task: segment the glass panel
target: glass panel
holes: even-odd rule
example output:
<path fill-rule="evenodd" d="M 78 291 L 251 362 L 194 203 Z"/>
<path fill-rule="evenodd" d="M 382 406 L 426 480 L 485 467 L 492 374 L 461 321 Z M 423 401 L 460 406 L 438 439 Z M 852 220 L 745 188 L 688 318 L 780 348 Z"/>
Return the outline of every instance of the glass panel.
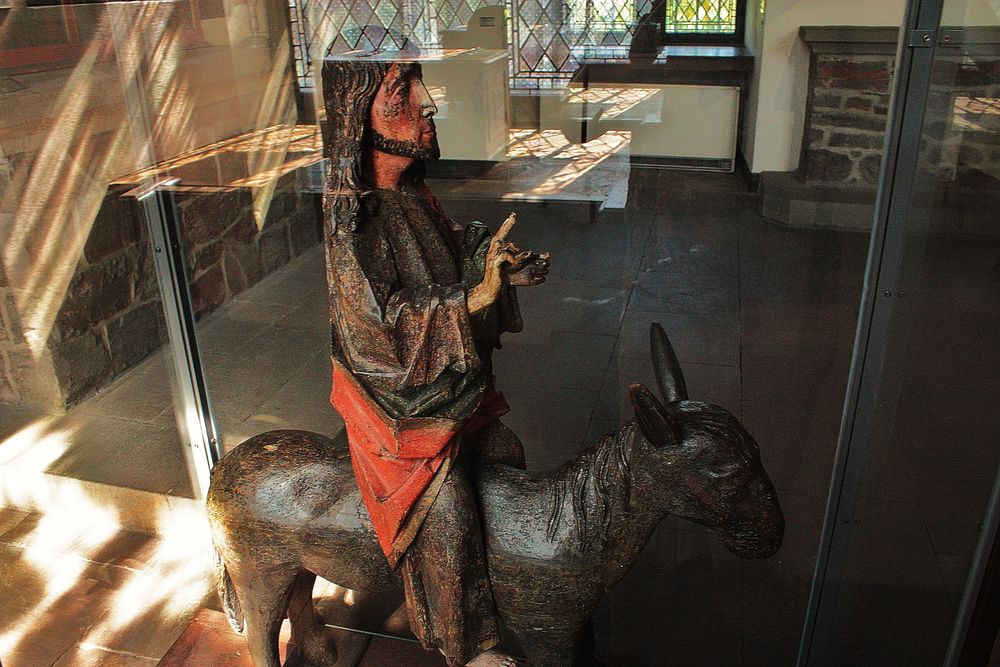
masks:
<path fill-rule="evenodd" d="M 495 382 L 512 409 L 502 420 L 523 444 L 529 474 L 546 484 L 593 459 L 583 454 L 634 417 L 627 387 L 638 380 L 654 386 L 648 343 L 651 322 L 663 323 L 679 355 L 693 399 L 711 401 L 730 410 L 755 435 L 787 516 L 785 544 L 771 560 L 745 561 L 730 553 L 711 530 L 676 516 L 666 517 L 651 534 L 627 574 L 604 595 L 593 616 L 597 657 L 609 664 L 656 664 L 668 659 L 697 664 L 794 663 L 812 573 L 853 343 L 875 193 L 868 163 L 880 161 L 896 37 L 860 59 L 852 48 L 803 56 L 803 72 L 815 58 L 820 75 L 804 81 L 801 98 L 784 86 L 782 72 L 769 68 L 754 82 L 746 67 L 753 60 L 741 47 L 677 48 L 644 60 L 629 54 L 628 41 L 589 50 L 571 46 L 560 68 L 547 65 L 540 43 L 527 63 L 516 36 L 508 49 L 427 47 L 402 53 L 361 51 L 334 56 L 337 63 L 417 63 L 432 101 L 441 160 L 425 162 L 424 183 L 447 216 L 461 226 L 479 220 L 494 232 L 513 210 L 519 219 L 509 237 L 521 248 L 552 253 L 546 283 L 517 290 L 524 331 L 505 334 L 492 359 Z M 761 98 L 795 99 L 810 122 L 801 139 L 811 151 L 796 169 L 802 144 L 781 147 L 780 139 L 791 131 L 767 111 L 754 124 L 741 117 L 748 94 L 754 86 Z M 733 170 L 737 145 L 744 151 L 757 140 L 759 164 L 778 164 L 784 173 L 766 174 L 758 194 Z M 554 41 L 564 23 L 515 6 L 511 25 L 542 25 Z M 386 205 L 370 189 L 371 167 L 363 162 L 359 196 L 379 199 L 360 215 Z M 342 95 L 354 100 L 355 88 L 326 90 L 327 122 Z M 776 25 L 795 32 L 811 16 L 806 11 Z M 839 135 L 863 136 L 864 147 L 837 144 Z M 320 262 L 298 280 L 323 281 Z M 407 198 L 420 211 L 426 195 L 409 188 Z M 330 155 L 335 175 L 349 153 Z M 855 96 L 871 104 L 863 111 L 850 106 Z M 892 25 L 897 14 L 876 19 Z M 464 38 L 473 39 L 474 20 Z"/>
<path fill-rule="evenodd" d="M 939 45 L 933 65 L 912 207 L 906 221 L 902 272 L 879 287 L 879 305 L 888 316 L 887 356 L 878 369 L 865 369 L 877 374 L 873 430 L 854 464 L 860 471 L 859 490 L 837 517 L 832 549 L 843 564 L 830 574 L 818 627 L 817 664 L 942 662 L 999 460 L 1000 421 L 997 404 L 1000 352 L 996 332 L 1000 322 L 1000 308 L 996 296 L 1000 175 L 992 158 L 1000 145 L 998 53 L 995 38 L 999 17 L 989 3 L 946 1 L 942 28 L 963 30 Z"/>
<path fill-rule="evenodd" d="M 287 61 L 288 80 L 299 79 L 306 95 L 295 116 L 283 117 L 273 143 L 262 139 L 259 124 L 233 129 L 234 140 L 159 170 L 182 179 L 174 193 L 184 227 L 209 388 L 226 450 L 251 435 L 276 428 L 309 429 L 345 443 L 344 421 L 329 405 L 331 327 L 325 259 L 318 245 L 321 135 L 341 137 L 329 119 L 363 94 L 349 81 L 323 92 L 323 57 L 360 67 L 417 62 L 431 102 L 441 157 L 408 174 L 402 199 L 415 225 L 435 220 L 438 206 L 462 228 L 477 219 L 494 232 L 513 210 L 519 219 L 509 237 L 521 248 L 552 253 L 546 283 L 518 289 L 523 332 L 504 334 L 491 370 L 512 411 L 501 419 L 524 446 L 528 473 L 558 497 L 556 479 L 598 459 L 589 450 L 634 417 L 627 386 L 637 380 L 655 386 L 647 342 L 651 322 L 663 323 L 677 351 L 693 400 L 712 401 L 730 411 L 755 436 L 787 517 L 784 546 L 771 559 L 744 561 L 728 550 L 713 530 L 675 515 L 664 518 L 627 562 L 632 566 L 596 604 L 593 621 L 597 657 L 609 664 L 659 664 L 665 660 L 698 664 L 793 663 L 806 606 L 849 366 L 870 229 L 900 8 L 863 17 L 885 28 L 833 52 L 786 47 L 803 24 L 848 22 L 845 12 L 776 11 L 767 34 L 758 2 L 746 47 L 671 47 L 665 50 L 639 33 L 648 5 L 554 4 L 368 6 L 309 1 L 290 9 L 299 27 L 298 69 Z M 376 211 L 399 203 L 376 191 L 367 157 L 354 180 L 339 176 L 369 145 L 330 143 L 330 196 L 358 196 L 361 225 Z M 359 591 L 348 615 L 330 590 L 322 605 L 345 625 L 409 636 L 393 611 L 402 598 L 374 596 L 377 613 L 365 616 Z M 390 274 L 427 239 L 420 236 L 365 258 Z M 763 177 L 756 193 L 736 170 L 738 150 Z M 415 333 L 381 349 L 388 358 L 408 354 L 423 338 Z M 465 268 L 433 266 L 444 273 L 419 288 L 451 286 Z M 412 399 L 373 388 L 383 410 Z M 782 63 L 793 59 L 798 78 L 756 56 L 766 50 Z M 568 499 L 562 525 L 582 520 Z M 390 281 L 371 292 L 387 298 L 401 285 Z M 371 650 L 418 650 L 408 643 L 388 649 L 376 639 Z M 785 111 L 793 106 L 805 121 L 804 132 Z M 368 582 L 342 579 L 333 583 L 363 590 Z M 622 487 L 601 488 L 615 502 L 623 497 Z M 618 482 L 612 465 L 597 485 Z M 354 122 L 372 122 L 365 103 Z M 334 296 L 340 288 L 347 276 L 334 272 Z M 256 163 L 275 167 L 259 180 Z M 346 359 L 338 337 L 333 352 Z"/>
<path fill-rule="evenodd" d="M 107 664 L 127 655 L 158 655 L 171 628 L 180 628 L 210 589 L 201 505 L 195 500 L 186 460 L 186 438 L 179 434 L 174 407 L 174 373 L 150 236 L 139 204 L 116 179 L 143 164 L 143 146 L 177 144 L 184 127 L 159 127 L 157 139 L 131 122 L 130 77 L 136 65 L 137 45 L 144 37 L 171 55 L 161 72 L 192 67 L 183 45 L 193 38 L 183 22 L 174 22 L 170 3 L 105 3 L 26 7 L 24 1 L 0 4 L 0 589 L 0 651 L 4 664 Z"/>
<path fill-rule="evenodd" d="M 146 137 L 133 134 L 128 120 L 122 75 L 131 54 L 119 54 L 112 35 L 116 26 L 133 26 L 151 18 L 136 4 L 130 8 L 90 5 L 27 8 L 22 5 L 10 9 L 0 32 L 0 300 L 0 409 L 3 413 L 4 463 L 21 472 L 5 476 L 4 501 L 11 504 L 40 502 L 26 473 L 92 482 L 190 498 L 192 493 L 174 420 L 171 383 L 172 371 L 151 244 L 141 209 L 115 178 L 137 168 L 137 147 Z M 117 517 L 154 530 L 162 517 Z"/>
<path fill-rule="evenodd" d="M 606 557 L 618 532 L 636 534 L 634 548 L 583 603 L 572 600 L 582 630 L 592 605 L 595 654 L 608 664 L 790 664 L 798 644 L 848 369 L 887 105 L 899 8 L 857 14 L 778 4 L 765 26 L 762 3 L 750 3 L 746 46 L 659 48 L 649 3 L 353 3 L 258 0 L 250 3 L 184 2 L 146 7 L 122 23 L 80 20 L 74 29 L 132 45 L 115 72 L 127 82 L 129 118 L 114 116 L 113 129 L 139 133 L 137 160 L 108 176 L 122 190 L 163 178 L 181 231 L 207 384 L 224 449 L 272 429 L 310 430 L 332 439 L 340 471 L 347 471 L 345 421 L 330 405 L 331 353 L 343 355 L 343 339 L 331 340 L 330 294 L 321 237 L 324 175 L 329 198 L 360 196 L 361 219 L 394 205 L 414 215 L 394 219 L 398 224 L 446 224 L 437 207 L 462 227 L 479 219 L 494 233 L 512 210 L 519 216 L 509 240 L 553 257 L 546 283 L 518 288 L 523 332 L 505 332 L 492 366 L 467 364 L 479 374 L 454 394 L 493 374 L 512 411 L 501 419 L 523 445 L 528 471 L 504 470 L 521 484 L 545 489 L 537 514 L 502 504 L 507 495 L 483 493 L 484 540 L 494 559 L 497 601 L 506 620 L 517 623 L 510 598 L 560 587 L 504 583 L 496 520 L 534 521 L 532 546 L 567 554 L 557 567 L 597 572 L 577 542 L 597 539 Z M 655 387 L 647 341 L 651 322 L 661 322 L 674 344 L 693 399 L 723 406 L 755 436 L 787 519 L 783 547 L 768 560 L 742 560 L 721 539 L 729 526 L 697 513 L 721 485 L 701 461 L 689 464 L 704 476 L 681 483 L 664 472 L 658 448 L 613 451 L 606 433 L 636 433 L 628 385 L 639 380 Z M 322 92 L 321 70 L 328 53 L 349 63 L 420 63 L 442 157 L 406 173 L 405 196 L 379 193 L 366 157 L 354 182 L 335 180 L 374 138 L 344 146 L 331 143 L 330 115 L 359 99 L 344 86 Z M 329 622 L 410 637 L 398 609 L 403 594 L 370 593 L 372 580 L 326 569 L 340 553 L 310 564 L 333 582 L 316 589 Z M 474 270 L 451 256 L 414 289 L 456 288 L 437 300 L 399 299 L 360 314 L 414 319 L 444 301 L 467 308 Z M 797 43 L 800 26 L 862 21 L 884 29 L 832 52 L 821 41 Z M 388 273 L 413 269 L 405 259 L 439 237 L 421 235 L 366 257 Z M 427 381 L 410 394 L 373 383 L 367 388 L 385 410 L 412 403 Z M 411 333 L 380 349 L 388 361 L 411 354 L 423 330 L 400 325 Z M 386 563 L 371 533 L 361 543 L 375 573 Z M 401 279 L 378 281 L 371 298 L 401 291 Z M 307 511 L 306 494 L 296 494 L 281 517 Z M 636 527 L 639 509 L 675 513 Z M 413 372 L 426 380 L 445 372 L 430 360 Z M 305 485 L 322 459 L 293 467 Z M 765 511 L 754 505 L 746 518 L 763 532 Z M 389 648 L 379 638 L 370 650 L 419 651 L 411 642 Z M 741 443 L 736 466 L 755 461 L 753 449 Z M 534 608 L 559 610 L 570 597 L 556 596 Z M 20 86 L 20 75 L 0 78 L 4 91 Z M 346 516 L 365 519 L 356 495 Z M 699 11 L 700 21 L 721 21 L 721 12 Z M 483 335 L 465 348 L 479 359 Z M 469 416 L 451 413 L 430 409 L 420 417 Z M 446 369 L 463 376 L 464 355 Z M 446 253 L 463 250 L 439 233 Z M 347 278 L 333 272 L 334 297 Z M 520 630 L 528 651 L 540 643 Z M 323 164 L 324 129 L 332 163 Z M 455 467 L 478 465 L 464 453 Z M 736 172 L 741 153 L 750 173 Z M 360 123 L 373 121 L 362 104 Z M 651 487 L 651 471 L 666 476 Z"/>

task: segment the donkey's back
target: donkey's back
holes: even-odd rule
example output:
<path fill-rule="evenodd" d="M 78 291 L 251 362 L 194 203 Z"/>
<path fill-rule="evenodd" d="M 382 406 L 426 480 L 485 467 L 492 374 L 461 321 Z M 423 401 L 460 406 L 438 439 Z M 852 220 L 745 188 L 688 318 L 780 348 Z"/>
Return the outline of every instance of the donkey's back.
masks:
<path fill-rule="evenodd" d="M 361 590 L 379 590 L 399 585 L 380 550 L 371 522 L 356 486 L 346 442 L 307 431 L 285 430 L 262 433 L 242 443 L 222 459 L 213 470 L 207 505 L 216 548 L 227 567 L 240 567 L 241 563 L 263 564 L 276 570 L 296 572 L 305 569 L 346 587 Z"/>

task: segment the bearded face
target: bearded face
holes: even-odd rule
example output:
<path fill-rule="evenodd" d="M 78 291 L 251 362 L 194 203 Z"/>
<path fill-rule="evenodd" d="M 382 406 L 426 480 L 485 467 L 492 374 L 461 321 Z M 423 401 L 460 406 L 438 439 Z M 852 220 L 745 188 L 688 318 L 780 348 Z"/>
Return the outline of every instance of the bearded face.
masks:
<path fill-rule="evenodd" d="M 372 104 L 369 129 L 371 146 L 378 151 L 408 158 L 424 160 L 437 160 L 440 154 L 433 117 L 437 109 L 422 80 L 422 71 L 418 64 L 410 63 L 392 64 L 386 75 Z"/>

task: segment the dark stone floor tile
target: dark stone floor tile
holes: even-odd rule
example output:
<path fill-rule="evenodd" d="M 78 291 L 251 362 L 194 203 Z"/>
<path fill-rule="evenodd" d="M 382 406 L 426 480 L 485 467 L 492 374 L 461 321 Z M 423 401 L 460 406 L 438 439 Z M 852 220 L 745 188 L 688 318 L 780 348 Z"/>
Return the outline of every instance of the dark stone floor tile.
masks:
<path fill-rule="evenodd" d="M 832 617 L 823 624 L 828 633 L 819 636 L 827 641 L 814 642 L 815 649 L 830 653 L 829 644 L 844 643 L 855 649 L 854 655 L 864 656 L 865 664 L 905 664 L 921 665 L 942 664 L 956 611 L 952 597 L 943 591 L 933 592 L 927 590 L 874 583 L 842 589 L 839 604 Z"/>
<path fill-rule="evenodd" d="M 853 270 L 859 273 L 864 272 L 870 241 L 870 233 L 830 229 L 817 229 L 790 227 L 757 216 L 748 216 L 741 219 L 739 225 L 739 249 L 741 257 L 777 257 L 804 264 L 809 264 L 822 257 L 825 265 L 835 269 Z"/>
<path fill-rule="evenodd" d="M 714 215 L 697 211 L 698 205 L 691 201 L 675 202 L 668 207 L 659 211 L 655 219 L 654 230 L 662 237 L 671 237 L 713 243 L 735 248 L 738 243 L 738 225 L 733 215 L 735 205 L 730 201 L 719 201 L 714 204 Z"/>
<path fill-rule="evenodd" d="M 733 581 L 742 579 L 744 562 L 728 550 L 717 533 L 710 529 L 676 515 L 668 515 L 657 527 L 644 554 L 649 557 L 639 564 L 648 564 L 652 559 L 652 567 L 647 567 L 648 572 L 677 568 L 686 570 L 690 569 L 713 572 L 715 576 Z"/>
<path fill-rule="evenodd" d="M 615 356 L 612 360 L 593 416 L 605 420 L 629 420 L 634 416 L 628 388 L 631 383 L 641 382 L 659 396 L 651 363 L 634 359 Z M 711 402 L 723 407 L 739 418 L 741 411 L 741 394 L 738 369 L 732 367 L 682 362 L 682 369 L 691 400 Z"/>
<path fill-rule="evenodd" d="M 863 271 L 832 267 L 818 260 L 808 264 L 790 262 L 786 257 L 740 257 L 740 282 L 741 298 L 759 300 L 858 304 L 863 282 Z"/>
<path fill-rule="evenodd" d="M 719 665 L 738 664 L 740 659 L 740 585 L 738 577 L 722 577 L 710 570 L 678 568 L 673 570 L 662 570 L 654 575 L 635 569 L 607 593 L 594 619 L 597 657 L 612 665 Z"/>
<path fill-rule="evenodd" d="M 584 413 L 544 413 L 533 411 L 510 412 L 502 421 L 520 438 L 525 447 L 526 455 L 533 458 L 546 457 L 557 451 L 562 455 L 575 454 L 583 445 L 590 417 L 590 408 Z"/>
<path fill-rule="evenodd" d="M 518 290 L 518 300 L 525 327 L 522 334 L 529 337 L 540 331 L 571 331 L 610 335 L 616 335 L 620 327 L 627 296 L 626 290 L 622 289 L 595 287 L 582 283 L 553 283 Z"/>
<path fill-rule="evenodd" d="M 513 336 L 505 344 L 502 353 L 495 354 L 494 363 L 499 389 L 506 393 L 515 393 L 515 387 L 522 387 L 531 395 L 535 394 L 532 387 L 548 387 L 593 390 L 599 387 L 607 368 L 615 341 L 615 336 L 557 331 L 540 333 L 530 339 L 523 338 L 515 340 Z"/>
<path fill-rule="evenodd" d="M 743 299 L 741 303 L 741 351 L 744 356 L 766 356 L 797 357 L 805 361 L 816 358 L 818 363 L 825 363 L 830 359 L 839 360 L 842 366 L 849 367 L 855 336 L 858 310 L 856 304 L 808 303 L 789 301 L 766 301 Z"/>
<path fill-rule="evenodd" d="M 762 571 L 767 561 L 747 562 L 745 570 L 746 574 L 743 585 L 743 602 L 744 616 L 742 626 L 743 632 L 791 640 L 799 639 L 804 620 L 809 595 L 812 572 L 794 573 L 771 569 Z"/>
<path fill-rule="evenodd" d="M 722 281 L 737 282 L 739 275 L 739 263 L 736 248 L 733 244 L 680 238 L 669 234 L 658 228 L 653 228 L 640 269 L 647 271 L 682 276 L 688 279 L 706 276 Z"/>
<path fill-rule="evenodd" d="M 745 411 L 747 402 L 753 402 L 756 409 L 764 410 L 764 415 L 782 418 L 802 415 L 822 424 L 839 421 L 845 395 L 849 365 L 834 356 L 819 357 L 745 356 L 742 360 L 742 388 Z"/>
<path fill-rule="evenodd" d="M 531 470 L 548 470 L 559 467 L 569 461 L 574 460 L 592 443 L 585 443 L 581 440 L 571 441 L 561 441 L 555 440 L 551 441 L 529 440 L 524 441 L 525 445 L 525 454 Z"/>
<path fill-rule="evenodd" d="M 606 435 L 614 433 L 623 427 L 626 421 L 625 419 L 599 419 L 595 418 L 590 420 L 588 426 L 587 433 L 584 439 L 584 446 L 588 447 L 597 443 Z"/>
<path fill-rule="evenodd" d="M 638 281 L 629 301 L 629 309 L 644 312 L 671 313 L 716 319 L 735 324 L 739 316 L 739 293 L 735 286 L 714 286 L 704 287 L 668 284 L 661 273 L 648 272 L 639 275 Z"/>
<path fill-rule="evenodd" d="M 649 334 L 651 323 L 658 322 L 663 326 L 681 363 L 701 363 L 735 367 L 739 362 L 739 325 L 734 313 L 727 309 L 704 313 L 665 311 L 643 311 L 634 303 L 629 304 L 615 348 L 615 355 L 622 358 L 642 360 L 650 360 L 650 343 Z"/>
<path fill-rule="evenodd" d="M 743 634 L 742 663 L 743 667 L 793 667 L 796 663 L 800 641 L 788 638 L 779 638 L 750 634 Z"/>

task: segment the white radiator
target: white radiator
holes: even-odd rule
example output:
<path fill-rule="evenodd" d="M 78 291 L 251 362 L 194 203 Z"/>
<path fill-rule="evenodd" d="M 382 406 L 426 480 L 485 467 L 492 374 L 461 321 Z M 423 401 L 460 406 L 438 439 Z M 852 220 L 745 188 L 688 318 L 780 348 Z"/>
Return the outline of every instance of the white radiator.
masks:
<path fill-rule="evenodd" d="M 586 142 L 597 138 L 609 130 L 627 131 L 631 133 L 629 151 L 632 156 L 653 158 L 656 164 L 690 168 L 732 171 L 735 164 L 739 112 L 739 91 L 737 87 L 700 85 L 593 83 L 585 86 L 574 81 L 560 94 L 542 95 L 540 102 L 540 120 L 542 129 L 560 129 L 571 142 Z"/>

